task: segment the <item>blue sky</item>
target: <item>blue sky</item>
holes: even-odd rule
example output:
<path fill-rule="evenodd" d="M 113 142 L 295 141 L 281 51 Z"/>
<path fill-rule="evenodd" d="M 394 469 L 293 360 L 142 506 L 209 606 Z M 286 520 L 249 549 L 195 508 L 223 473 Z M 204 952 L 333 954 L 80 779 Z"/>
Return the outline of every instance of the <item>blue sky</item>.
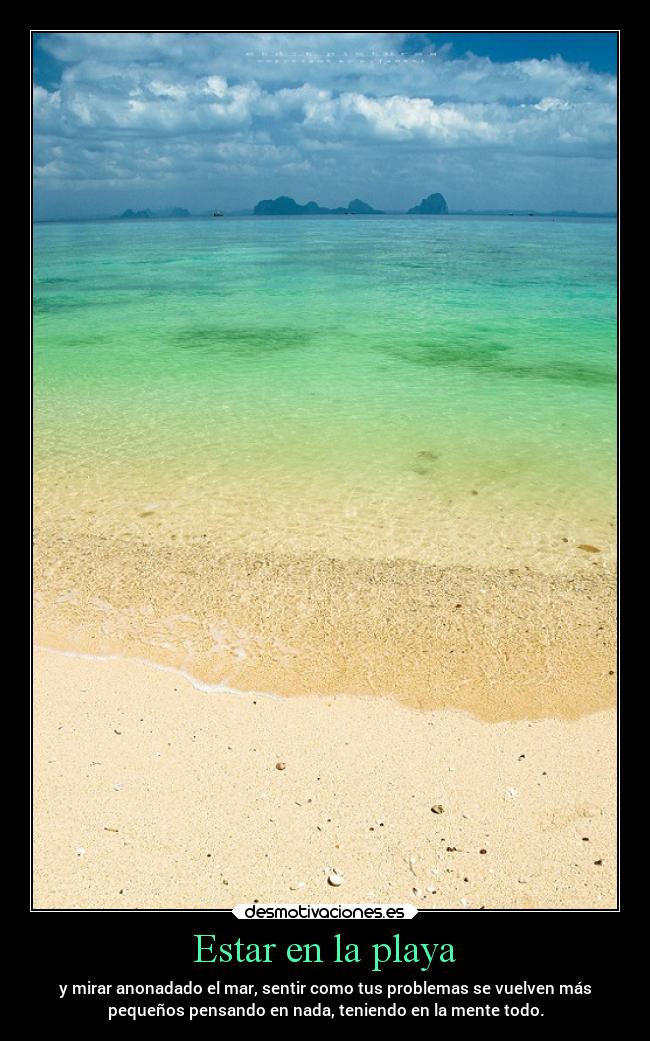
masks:
<path fill-rule="evenodd" d="M 571 63 L 588 63 L 593 71 L 617 74 L 617 36 L 612 32 L 442 32 L 432 33 L 412 34 L 407 48 L 419 49 L 432 44 L 440 48 L 451 43 L 454 53 L 458 56 L 470 51 L 478 56 L 485 56 L 496 62 L 509 62 L 530 59 L 550 59 L 558 55 Z"/>
<path fill-rule="evenodd" d="M 611 210 L 616 207 L 616 34 L 591 32 L 252 33 L 57 33 L 34 35 L 34 165 L 36 218 L 112 214 L 126 208 L 184 206 L 196 213 L 215 206 L 227 209 L 251 207 L 258 199 L 283 194 L 333 207 L 358 196 L 381 209 L 406 209 L 434 190 L 444 193 L 451 209 L 508 208 Z"/>

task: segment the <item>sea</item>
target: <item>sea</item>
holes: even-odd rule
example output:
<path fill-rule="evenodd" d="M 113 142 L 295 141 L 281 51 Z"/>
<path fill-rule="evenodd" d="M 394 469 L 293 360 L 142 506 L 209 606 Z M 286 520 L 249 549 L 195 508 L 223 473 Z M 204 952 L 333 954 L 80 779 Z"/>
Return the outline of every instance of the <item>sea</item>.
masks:
<path fill-rule="evenodd" d="M 405 558 L 440 564 L 529 564 L 551 570 L 572 567 L 583 543 L 612 555 L 615 546 L 617 357 L 617 223 L 606 219 L 357 216 L 116 221 L 37 224 L 34 228 L 34 398 L 36 515 L 43 523 L 73 536 L 75 531 L 158 543 L 209 538 L 226 550 L 324 553 L 332 557 Z"/>

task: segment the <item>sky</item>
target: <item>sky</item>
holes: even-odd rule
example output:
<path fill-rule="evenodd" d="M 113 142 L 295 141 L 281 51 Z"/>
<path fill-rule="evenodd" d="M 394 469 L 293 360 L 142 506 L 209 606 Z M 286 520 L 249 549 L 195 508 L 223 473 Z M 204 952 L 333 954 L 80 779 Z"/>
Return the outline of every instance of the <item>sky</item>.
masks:
<path fill-rule="evenodd" d="M 284 195 L 334 208 L 359 197 L 379 209 L 406 210 L 434 191 L 444 194 L 450 209 L 512 209 L 608 211 L 616 210 L 617 35 L 613 32 L 431 32 L 280 33 L 178 32 L 46 32 L 33 36 L 34 215 L 36 219 L 109 215 L 130 209 L 182 206 L 191 211 L 249 209 L 260 199 Z"/>

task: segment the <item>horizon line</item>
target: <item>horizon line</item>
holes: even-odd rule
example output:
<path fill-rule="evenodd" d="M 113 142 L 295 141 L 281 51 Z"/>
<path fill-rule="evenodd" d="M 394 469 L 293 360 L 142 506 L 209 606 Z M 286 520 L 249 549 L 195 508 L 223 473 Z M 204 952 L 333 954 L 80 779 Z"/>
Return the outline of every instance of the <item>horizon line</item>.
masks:
<path fill-rule="evenodd" d="M 305 213 L 283 214 L 255 214 L 253 209 L 241 208 L 221 211 L 223 216 L 258 217 L 265 219 L 276 217 L 335 217 L 346 216 L 365 217 L 388 216 L 438 217 L 474 215 L 479 216 L 573 216 L 618 217 L 618 210 L 608 210 L 598 211 L 594 210 L 582 211 L 570 209 L 544 210 L 537 210 L 530 208 L 505 208 L 496 208 L 453 210 L 439 214 L 413 214 L 405 210 L 388 210 L 371 213 Z M 91 221 L 169 220 L 211 219 L 214 215 L 213 211 L 198 212 L 180 216 L 165 216 L 150 210 L 150 216 L 141 216 L 125 217 L 121 214 L 97 214 L 86 216 L 67 215 L 60 217 L 32 217 L 32 223 L 57 223 Z"/>

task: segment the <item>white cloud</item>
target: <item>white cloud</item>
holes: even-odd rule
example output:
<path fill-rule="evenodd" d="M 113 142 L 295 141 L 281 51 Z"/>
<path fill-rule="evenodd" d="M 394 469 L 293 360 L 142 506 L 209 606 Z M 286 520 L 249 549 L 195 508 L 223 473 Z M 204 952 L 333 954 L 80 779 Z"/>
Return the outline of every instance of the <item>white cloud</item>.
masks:
<path fill-rule="evenodd" d="M 486 184 L 479 171 L 501 154 L 503 193 L 520 156 L 564 162 L 565 174 L 581 160 L 603 161 L 608 193 L 612 192 L 616 134 L 616 86 L 614 78 L 558 59 L 498 63 L 471 55 L 452 60 L 447 51 L 410 57 L 400 52 L 405 34 L 56 33 L 45 36 L 42 46 L 66 65 L 56 89 L 34 88 L 36 179 L 40 190 L 68 190 L 90 183 L 109 188 L 178 183 L 179 188 L 218 177 L 244 191 L 242 176 L 250 182 L 250 193 L 259 184 L 283 183 L 285 192 L 303 184 L 311 197 L 336 188 L 329 175 L 321 187 L 315 153 L 336 154 L 340 180 L 363 185 L 364 176 L 371 177 L 376 204 L 395 205 L 397 200 L 376 198 L 391 171 L 405 162 L 415 181 L 431 170 L 438 178 L 429 190 L 444 190 L 444 170 L 459 169 L 471 156 L 478 186 Z"/>

